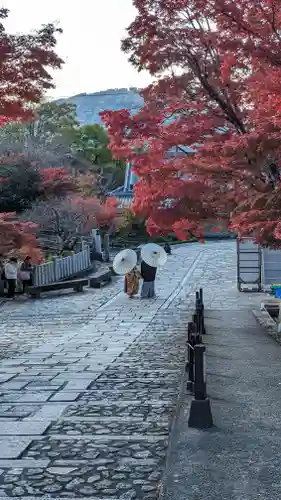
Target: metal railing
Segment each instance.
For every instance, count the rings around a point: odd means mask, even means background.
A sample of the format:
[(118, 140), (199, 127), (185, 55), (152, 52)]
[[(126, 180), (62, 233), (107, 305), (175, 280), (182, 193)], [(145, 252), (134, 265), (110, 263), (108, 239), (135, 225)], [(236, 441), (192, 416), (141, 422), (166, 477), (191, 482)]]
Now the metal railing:
[(206, 370), (206, 363), (205, 356), (206, 348), (203, 342), (203, 337), (206, 333), (204, 314), (203, 291), (201, 288), (196, 294), (195, 303), (195, 311), (193, 315), (192, 321), (188, 323), (187, 357), (186, 370), (188, 375), (187, 390), (194, 396), (191, 405), (188, 426), (202, 429), (211, 427), (213, 424), (211, 409), (209, 400), (207, 397)]
[(85, 248), (80, 252), (73, 255), (61, 258), (56, 258), (51, 262), (42, 264), (35, 267), (33, 277), (33, 286), (40, 286), (54, 283), (71, 277), (90, 268), (91, 264), (90, 255), (90, 247), (85, 245)]

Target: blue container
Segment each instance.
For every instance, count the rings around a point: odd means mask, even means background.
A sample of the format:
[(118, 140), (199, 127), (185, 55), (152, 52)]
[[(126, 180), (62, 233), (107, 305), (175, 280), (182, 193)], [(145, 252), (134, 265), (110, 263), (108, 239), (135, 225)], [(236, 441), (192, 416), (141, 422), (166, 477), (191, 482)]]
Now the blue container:
[(281, 299), (281, 288), (278, 288), (274, 290), (274, 296), (277, 298)]

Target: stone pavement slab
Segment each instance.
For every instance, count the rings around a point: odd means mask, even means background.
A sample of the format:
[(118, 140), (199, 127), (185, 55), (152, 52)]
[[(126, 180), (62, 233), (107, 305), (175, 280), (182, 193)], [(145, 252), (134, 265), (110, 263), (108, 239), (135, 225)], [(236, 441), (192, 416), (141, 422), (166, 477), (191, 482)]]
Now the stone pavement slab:
[[(38, 420), (40, 421), (34, 421), (30, 422), (26, 421), (18, 422), (8, 422), (10, 421), (4, 422), (2, 421), (0, 425), (0, 436), (29, 436), (42, 435), (47, 429), (51, 421)], [(0, 457), (1, 455), (1, 449), (0, 451)]]
[(0, 459), (9, 459), (18, 458), (31, 442), (33, 440), (29, 437), (25, 437), (11, 436), (4, 437), (0, 436)]
[(207, 390), (210, 397), (215, 426), (209, 430), (203, 431), (188, 428), (190, 397), (185, 396), (179, 417), (176, 424), (164, 485), (163, 500), (206, 500), (257, 500), (281, 499), (281, 482), (277, 472), (281, 464), (281, 437), (280, 433), (281, 419), (281, 366), (280, 362), (281, 347), (268, 337), (256, 322), (250, 309), (243, 309), (237, 314), (236, 310), (207, 312), (206, 360)]
[[(44, 460), (22, 459), (14, 459), (16, 460), (8, 459), (0, 459), (0, 467), (3, 469), (11, 469), (11, 475), (15, 474), (22, 470), (24, 468), (37, 469), (37, 471), (40, 467), (40, 469), (48, 467), (49, 463), (49, 460)], [(4, 474), (4, 470), (0, 470), (0, 475)]]

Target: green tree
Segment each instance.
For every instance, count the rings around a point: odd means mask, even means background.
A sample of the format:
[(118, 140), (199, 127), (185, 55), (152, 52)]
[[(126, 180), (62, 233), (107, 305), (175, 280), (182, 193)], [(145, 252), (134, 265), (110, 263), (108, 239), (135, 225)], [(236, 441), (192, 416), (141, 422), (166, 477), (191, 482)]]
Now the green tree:
[(76, 136), (72, 146), (74, 151), (83, 158), (96, 165), (101, 165), (111, 163), (113, 162), (112, 154), (108, 147), (109, 143), (109, 139), (107, 133), (105, 129), (99, 125), (95, 124), (81, 126), (76, 132)]
[(33, 160), (37, 160), (43, 166), (56, 166), (61, 163), (64, 156), (70, 152), (72, 143), (79, 125), (76, 119), (76, 106), (72, 104), (66, 103), (58, 104), (54, 102), (45, 102), (38, 107), (34, 112), (34, 119), (29, 122), (16, 122), (8, 124), (0, 129), (0, 155), (13, 154), (23, 154)]
[[(87, 194), (95, 195), (102, 199), (106, 198), (107, 193), (120, 185), (124, 182), (125, 164), (121, 161), (115, 161), (109, 148), (109, 140), (106, 130), (98, 124), (80, 126), (76, 119), (76, 106), (69, 103), (44, 102), (34, 112), (34, 119), (29, 122), (19, 122), (7, 124), (0, 131), (0, 160), (1, 164), (17, 165), (16, 156), (20, 155), (26, 162), (36, 166), (39, 172), (54, 167), (64, 167), (83, 177), (78, 184), (82, 186), (91, 183), (90, 190), (87, 186)], [(13, 184), (14, 191), (13, 196), (17, 201), (12, 204), (21, 208), (17, 191), (23, 195), (22, 189), (17, 190), (17, 185)], [(11, 180), (9, 180), (4, 189), (6, 193), (11, 192), (10, 188)], [(29, 191), (27, 190), (23, 200), (29, 200)], [(18, 170), (15, 170), (14, 177), (18, 179)], [(27, 175), (25, 171), (23, 179), (27, 180)], [(12, 171), (8, 174), (13, 177)], [(6, 158), (11, 158), (7, 162)]]
[(109, 139), (106, 130), (101, 126), (96, 124), (82, 126), (76, 130), (75, 140), (72, 144), (72, 152), (77, 161), (77, 170), (81, 173), (95, 173), (97, 193), (100, 196), (105, 196), (106, 192), (112, 190), (120, 185), (124, 182), (125, 168), (125, 162), (114, 159), (109, 148)]
[(76, 118), (76, 105), (69, 103), (57, 103), (53, 101), (51, 102), (45, 102), (38, 108), (35, 119), (27, 125), (27, 129), (30, 136), (51, 145), (55, 142), (58, 142), (58, 139), (70, 145), (75, 137), (75, 130), (80, 126)]

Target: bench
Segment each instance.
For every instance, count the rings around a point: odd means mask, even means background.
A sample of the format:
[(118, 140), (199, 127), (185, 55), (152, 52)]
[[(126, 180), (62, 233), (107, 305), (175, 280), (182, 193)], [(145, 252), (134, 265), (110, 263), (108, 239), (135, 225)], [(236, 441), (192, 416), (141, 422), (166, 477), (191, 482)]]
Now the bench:
[(57, 282), (49, 284), (29, 287), (28, 292), (31, 296), (36, 298), (40, 298), (40, 294), (45, 292), (59, 290), (68, 289), (72, 289), (77, 292), (81, 292), (83, 291), (83, 287), (88, 286), (88, 282), (89, 282), (88, 278), (84, 278), (82, 279), (77, 279), (66, 281)]
[(109, 270), (102, 270), (104, 271), (99, 271), (89, 278), (89, 287), (92, 288), (100, 288), (104, 286), (108, 283), (112, 281), (112, 272)]

